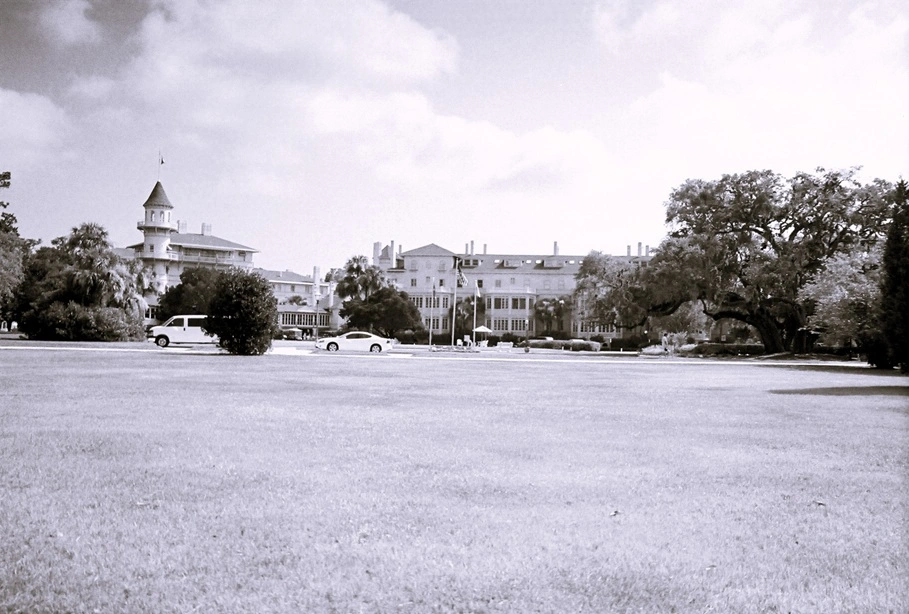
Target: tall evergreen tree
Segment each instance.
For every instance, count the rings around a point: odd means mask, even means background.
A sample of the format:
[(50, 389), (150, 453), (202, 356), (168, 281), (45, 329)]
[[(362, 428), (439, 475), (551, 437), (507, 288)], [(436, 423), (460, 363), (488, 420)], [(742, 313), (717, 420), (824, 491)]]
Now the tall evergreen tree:
[(909, 186), (904, 179), (897, 183), (893, 192), (893, 218), (888, 231), (883, 256), (883, 271), (881, 287), (881, 302), (883, 326), (890, 352), (891, 362), (899, 365), (904, 373), (909, 372)]

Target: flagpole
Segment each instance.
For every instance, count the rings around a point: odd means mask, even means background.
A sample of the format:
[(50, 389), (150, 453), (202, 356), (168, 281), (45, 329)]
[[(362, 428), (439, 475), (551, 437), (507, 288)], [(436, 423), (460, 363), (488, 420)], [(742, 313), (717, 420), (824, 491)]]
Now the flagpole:
[(453, 291), (452, 315), (451, 330), (451, 345), (453, 349), (455, 346), (455, 329), (456, 313), (457, 309), (456, 305), (457, 287), (459, 282), (456, 272), (456, 277), (454, 282)]
[(477, 305), (479, 297), (479, 289), (477, 284), (477, 280), (475, 278), (475, 289), (473, 311), (473, 322), (472, 339), (472, 343), (475, 348), (476, 345), (476, 339), (477, 317)]
[(432, 349), (433, 318), (434, 312), (434, 304), (436, 295), (435, 278), (434, 276), (432, 279), (432, 293), (430, 299), (430, 308), (429, 331), (429, 340), (430, 352)]

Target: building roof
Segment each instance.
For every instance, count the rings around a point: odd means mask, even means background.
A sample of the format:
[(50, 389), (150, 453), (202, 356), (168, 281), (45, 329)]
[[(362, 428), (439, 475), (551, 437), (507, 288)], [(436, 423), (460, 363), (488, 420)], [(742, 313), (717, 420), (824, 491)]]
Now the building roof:
[(512, 272), (516, 274), (531, 271), (535, 274), (548, 273), (555, 274), (576, 273), (583, 261), (584, 256), (569, 255), (513, 254), (474, 254), (472, 255), (461, 255), (463, 272), (469, 276), (473, 273), (503, 273)]
[(173, 206), (169, 200), (160, 181), (158, 181), (154, 187), (151, 193), (146, 201), (143, 205), (143, 207), (148, 207), (153, 206), (173, 209)]
[(407, 251), (402, 253), (401, 256), (447, 256), (454, 257), (456, 254), (433, 243), (413, 250)]
[[(258, 253), (256, 249), (249, 247), (210, 235), (187, 233), (173, 233), (170, 237), (170, 242), (172, 246), (176, 246), (205, 249), (223, 251), (231, 250)], [(143, 247), (143, 243), (139, 243), (128, 246), (128, 249), (135, 249)]]
[(135, 251), (134, 247), (120, 248), (114, 247), (112, 251), (120, 258), (126, 260), (135, 260)]
[(173, 245), (179, 245), (185, 247), (195, 247), (207, 249), (234, 250), (252, 252), (258, 252), (258, 250), (211, 235), (190, 233), (173, 233), (170, 237), (170, 243)]
[[(561, 275), (568, 274), (575, 275), (586, 257), (585, 255), (572, 255), (528, 253), (520, 254), (495, 254), (491, 253), (477, 254), (457, 254), (434, 244), (429, 245), (403, 253), (402, 256), (422, 256), (426, 257), (455, 256), (462, 260), (462, 271), (469, 278), (485, 274), (510, 274), (518, 275), (531, 272), (535, 275)], [(651, 256), (624, 256), (610, 256), (617, 260), (630, 263), (650, 261)]]
[(313, 279), (311, 275), (303, 275), (287, 270), (283, 271), (269, 270), (260, 268), (256, 268), (252, 270), (267, 280), (277, 282), (277, 281), (289, 283), (312, 283)]

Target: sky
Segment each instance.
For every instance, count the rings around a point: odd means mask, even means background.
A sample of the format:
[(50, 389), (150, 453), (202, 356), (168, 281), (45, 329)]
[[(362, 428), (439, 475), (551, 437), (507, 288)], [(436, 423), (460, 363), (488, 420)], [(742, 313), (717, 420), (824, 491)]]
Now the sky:
[(862, 180), (909, 178), (909, 4), (902, 0), (685, 0), (267, 0), (0, 0), (0, 169), (12, 172), (12, 187), (0, 194), (19, 221), (20, 235), (47, 243), (85, 221), (103, 224), (118, 248), (139, 243), (143, 204), (158, 180), (191, 233), (210, 223), (213, 235), (257, 249), (256, 266), (305, 274), (342, 265), (355, 254), (371, 256), (374, 242), (412, 249), (433, 243), (459, 253), (473, 240), (476, 252), (551, 254), (557, 241), (561, 255), (625, 254), (627, 245), (658, 245), (666, 234), (664, 202), (688, 178), (717, 179), (726, 174), (766, 168), (789, 176), (801, 171), (861, 167)]

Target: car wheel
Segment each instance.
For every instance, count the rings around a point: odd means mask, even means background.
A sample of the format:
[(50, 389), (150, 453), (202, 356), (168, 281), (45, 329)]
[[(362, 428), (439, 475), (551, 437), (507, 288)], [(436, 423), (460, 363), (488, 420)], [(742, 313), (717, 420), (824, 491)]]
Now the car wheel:
[(370, 348), (370, 352), (374, 353), (378, 353), (382, 351), (381, 345), (377, 344), (373, 344)]
[(155, 340), (156, 345), (160, 347), (164, 348), (168, 346), (170, 342), (168, 337), (164, 335), (159, 335)]
[(332, 342), (328, 344), (326, 349), (331, 352), (335, 352), (338, 351), (339, 347), (337, 343)]

